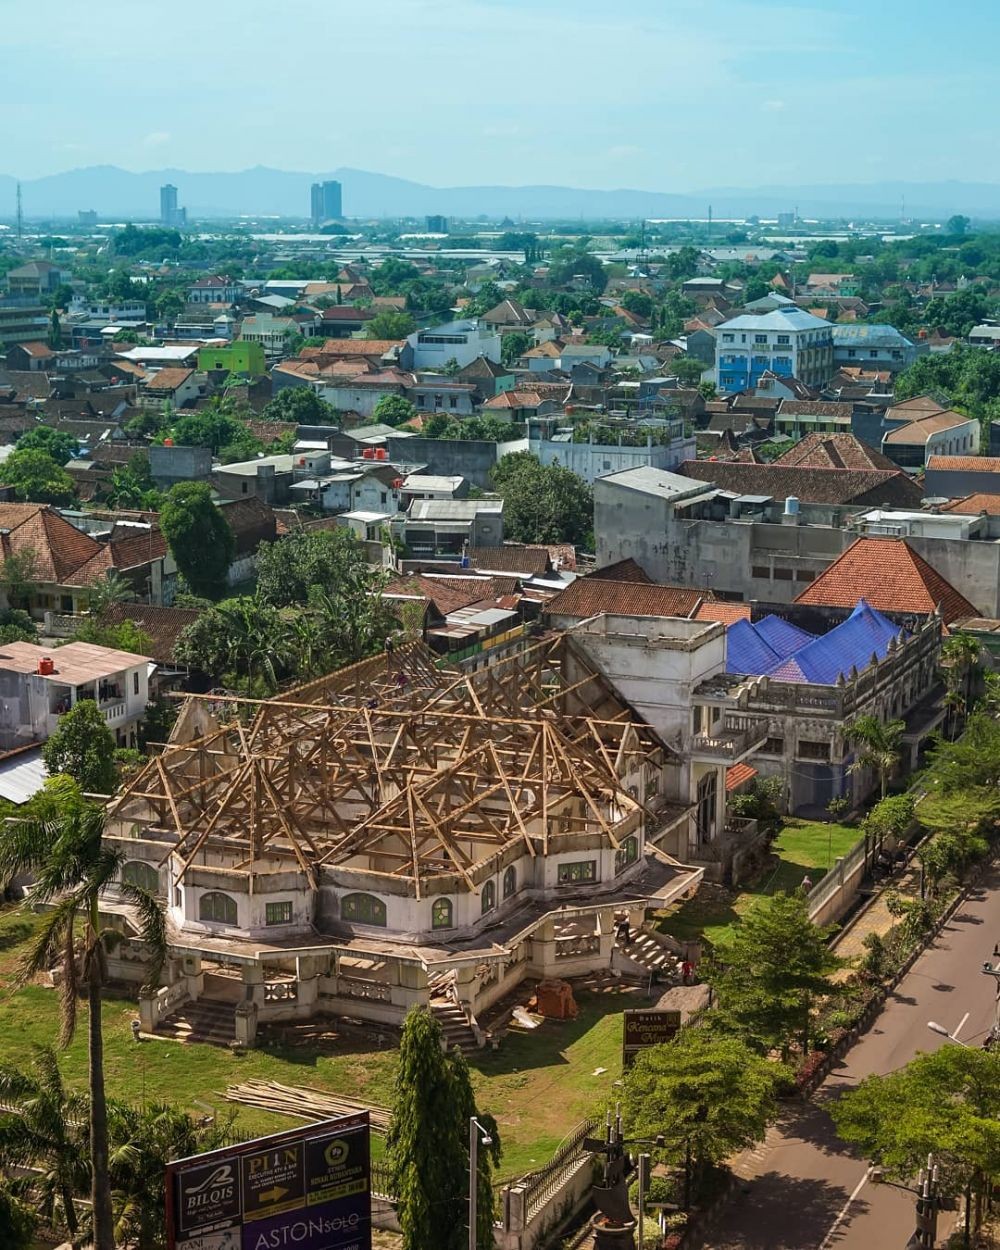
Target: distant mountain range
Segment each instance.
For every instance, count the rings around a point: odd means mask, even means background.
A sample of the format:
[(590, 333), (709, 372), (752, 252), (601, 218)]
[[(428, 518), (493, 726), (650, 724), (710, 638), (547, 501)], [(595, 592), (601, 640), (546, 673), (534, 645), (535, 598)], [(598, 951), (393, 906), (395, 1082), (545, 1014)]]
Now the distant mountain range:
[[(172, 168), (135, 174), (113, 166), (95, 166), (21, 182), (25, 218), (75, 217), (78, 209), (95, 209), (102, 220), (155, 220), (159, 213), (159, 186), (169, 182), (178, 186), (179, 200), (192, 219), (246, 215), (308, 216), (310, 183), (329, 177), (343, 184), (343, 208), (348, 217), (419, 217), (431, 213), (463, 218), (485, 216), (512, 220), (705, 217), (710, 204), (715, 218), (770, 215), (795, 209), (804, 217), (873, 217), (899, 220), (904, 204), (907, 217), (939, 218), (960, 212), (979, 219), (1000, 219), (1000, 185), (967, 182), (838, 184), (804, 186), (708, 189), (694, 192), (656, 192), (636, 190), (591, 190), (552, 186), (471, 186), (438, 188), (386, 175), (346, 168), (320, 175), (258, 167), (234, 173), (190, 173)], [(16, 180), (0, 174), (0, 219), (13, 219)]]

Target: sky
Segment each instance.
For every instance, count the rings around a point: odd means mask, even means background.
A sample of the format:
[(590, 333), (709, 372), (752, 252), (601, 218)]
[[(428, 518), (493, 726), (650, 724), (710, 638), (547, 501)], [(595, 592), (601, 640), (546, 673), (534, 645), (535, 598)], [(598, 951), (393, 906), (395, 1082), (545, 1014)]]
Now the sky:
[(27, 179), (88, 165), (110, 164), (136, 171), (173, 167), (193, 171), (231, 171), (259, 165), (317, 173), (350, 166), (438, 185), (545, 183), (596, 188), (630, 187), (664, 191), (836, 182), (1000, 180), (995, 71), (1000, 12), (998, 0), (964, 0), (950, 8), (934, 0), (368, 0), (89, 0), (49, 0), (40, 5), (5, 0), (0, 111), (11, 120), (0, 146), (0, 172)]

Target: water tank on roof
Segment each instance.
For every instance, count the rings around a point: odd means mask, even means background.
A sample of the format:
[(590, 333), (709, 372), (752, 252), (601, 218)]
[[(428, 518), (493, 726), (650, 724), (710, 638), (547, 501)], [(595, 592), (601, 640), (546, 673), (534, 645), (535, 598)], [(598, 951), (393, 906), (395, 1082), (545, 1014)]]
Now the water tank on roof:
[(39, 659), (37, 671), (39, 675), (52, 675), (54, 672), (54, 662), (51, 656), (44, 656)]
[(785, 516), (794, 516), (799, 514), (800, 506), (800, 502), (798, 498), (794, 496), (788, 496), (785, 501), (784, 512)]

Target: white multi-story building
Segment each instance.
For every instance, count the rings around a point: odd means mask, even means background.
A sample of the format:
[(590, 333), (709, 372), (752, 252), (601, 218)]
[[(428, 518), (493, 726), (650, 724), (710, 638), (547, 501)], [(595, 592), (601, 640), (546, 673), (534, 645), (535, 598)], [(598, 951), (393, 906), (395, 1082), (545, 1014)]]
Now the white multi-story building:
[(795, 377), (810, 387), (824, 385), (835, 373), (832, 327), (825, 321), (797, 307), (783, 307), (764, 314), (742, 314), (718, 326), (716, 332), (716, 386), (722, 392), (737, 392), (754, 388), (767, 371), (783, 377)]
[(57, 728), (59, 717), (85, 699), (92, 699), (120, 746), (136, 746), (136, 733), (149, 699), (149, 673), (153, 662), (147, 657), (82, 642), (72, 642), (53, 650), (24, 642), (5, 643), (0, 661), (0, 740), (10, 747), (47, 739)]
[(501, 359), (501, 336), (475, 319), (457, 321), (421, 330), (408, 336), (407, 343), (412, 358), (407, 361), (407, 367), (417, 370), (438, 370), (453, 360), (462, 368), (480, 357), (484, 357), (497, 364)]

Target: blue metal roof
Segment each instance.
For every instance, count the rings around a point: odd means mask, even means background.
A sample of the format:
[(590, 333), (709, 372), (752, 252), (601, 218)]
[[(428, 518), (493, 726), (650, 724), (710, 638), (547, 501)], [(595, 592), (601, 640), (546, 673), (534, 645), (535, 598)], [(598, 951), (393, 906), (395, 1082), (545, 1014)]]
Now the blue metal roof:
[(886, 346), (897, 348), (911, 347), (913, 343), (894, 327), (887, 324), (846, 323), (831, 326), (834, 344), (838, 346), (850, 346), (854, 345), (871, 347)]
[(880, 659), (886, 655), (890, 641), (898, 636), (901, 629), (861, 599), (849, 618), (824, 635), (816, 637), (772, 615), (753, 625), (746, 621), (737, 622), (727, 630), (727, 672), (751, 675), (765, 675), (779, 681), (834, 685), (842, 675), (845, 679), (853, 667), (859, 673), (870, 665), (873, 655)]

